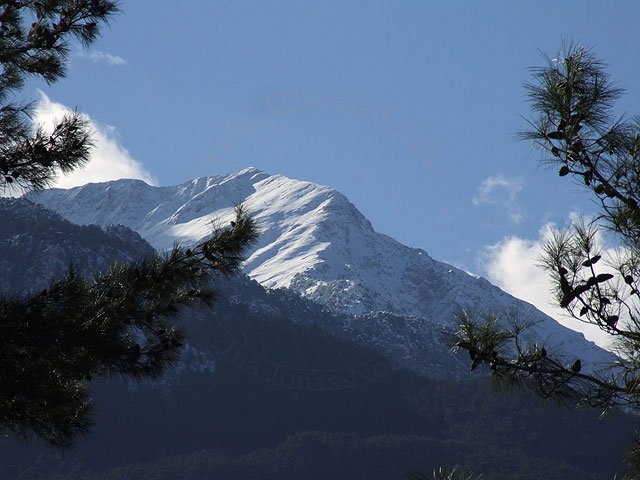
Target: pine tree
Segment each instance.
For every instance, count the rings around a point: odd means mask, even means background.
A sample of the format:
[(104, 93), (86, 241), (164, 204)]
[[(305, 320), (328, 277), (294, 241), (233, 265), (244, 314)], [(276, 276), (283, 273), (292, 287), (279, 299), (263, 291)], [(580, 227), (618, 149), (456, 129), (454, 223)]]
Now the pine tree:
[[(596, 326), (611, 336), (617, 359), (610, 369), (596, 371), (579, 358), (567, 362), (549, 352), (541, 343), (527, 343), (524, 336), (528, 325), (520, 323), (508, 328), (502, 318), (480, 318), (464, 312), (459, 315), (460, 327), (456, 346), (468, 352), (473, 366), (484, 364), (489, 366), (495, 378), (507, 383), (530, 387), (539, 395), (608, 409), (619, 404), (637, 411), (640, 404), (640, 117), (628, 118), (614, 114), (615, 103), (624, 91), (612, 81), (603, 63), (588, 49), (570, 44), (543, 67), (532, 69), (533, 81), (526, 86), (533, 115), (529, 122), (532, 129), (522, 133), (522, 138), (533, 142), (544, 154), (543, 163), (557, 170), (560, 176), (573, 180), (590, 193), (599, 206), (599, 215), (592, 222), (578, 221), (568, 228), (557, 232), (546, 244), (541, 262), (553, 279), (556, 303), (578, 321)], [(603, 232), (619, 244), (617, 256), (607, 256), (598, 245), (597, 236)], [(636, 446), (631, 455), (632, 472), (639, 465), (640, 449)]]
[[(184, 341), (184, 332), (172, 321), (181, 307), (199, 301), (212, 306), (216, 295), (209, 287), (212, 277), (237, 271), (241, 264), (243, 251), (255, 240), (257, 232), (254, 220), (239, 206), (234, 220), (228, 227), (215, 230), (207, 240), (191, 248), (174, 247), (170, 252), (137, 262), (116, 264), (91, 280), (79, 276), (73, 269), (40, 292), (0, 297), (0, 429), (26, 437), (35, 435), (55, 445), (69, 446), (91, 426), (91, 403), (88, 382), (100, 376), (156, 377), (176, 360)], [(107, 0), (14, 0), (0, 3), (0, 17), (0, 189), (40, 190), (51, 184), (57, 173), (73, 170), (89, 161), (92, 147), (91, 136), (81, 115), (75, 113), (64, 118), (50, 131), (34, 130), (29, 117), (31, 105), (16, 103), (13, 99), (28, 77), (40, 77), (50, 84), (64, 77), (71, 40), (75, 39), (86, 47), (95, 40), (104, 24), (119, 11), (118, 2)]]

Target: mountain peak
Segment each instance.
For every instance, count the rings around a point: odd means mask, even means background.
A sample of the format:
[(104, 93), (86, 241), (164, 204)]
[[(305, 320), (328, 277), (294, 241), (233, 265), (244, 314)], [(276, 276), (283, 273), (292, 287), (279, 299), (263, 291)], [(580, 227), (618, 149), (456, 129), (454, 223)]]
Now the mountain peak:
[[(245, 272), (267, 288), (287, 288), (334, 311), (358, 316), (381, 312), (421, 319), (412, 323), (426, 330), (453, 328), (456, 311), (462, 308), (476, 310), (480, 313), (510, 314), (517, 312), (537, 323), (535, 334), (543, 338), (552, 337), (555, 344), (595, 363), (610, 358), (579, 334), (565, 328), (530, 305), (509, 295), (480, 277), (472, 276), (452, 266), (435, 260), (422, 250), (408, 247), (388, 236), (375, 231), (369, 222), (345, 196), (330, 187), (277, 175), (271, 175), (254, 168), (248, 168), (232, 174), (198, 178), (173, 187), (157, 187), (120, 182), (41, 192), (35, 199), (74, 223), (121, 223), (138, 232), (156, 248), (167, 248), (177, 242), (188, 244), (200, 241), (210, 234), (214, 224), (225, 225), (232, 219), (235, 205), (244, 204), (255, 218), (261, 233), (245, 264)], [(418, 329), (410, 334), (418, 338), (425, 334)]]
[(264, 175), (268, 176), (270, 175), (266, 173), (259, 169), (255, 167), (250, 166), (243, 169), (239, 171), (236, 175), (240, 177), (241, 176), (247, 176), (247, 175), (251, 176), (263, 174)]

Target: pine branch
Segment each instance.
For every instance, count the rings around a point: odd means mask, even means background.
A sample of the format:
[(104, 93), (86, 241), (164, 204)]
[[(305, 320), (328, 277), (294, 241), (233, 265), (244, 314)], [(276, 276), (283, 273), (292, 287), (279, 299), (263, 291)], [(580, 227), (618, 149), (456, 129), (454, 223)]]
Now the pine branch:
[[(482, 321), (468, 316), (461, 318), (456, 348), (468, 350), (474, 368), (481, 364), (488, 364), (498, 381), (529, 387), (542, 397), (576, 401), (607, 409), (615, 405), (640, 406), (640, 230), (640, 121), (637, 117), (630, 121), (614, 114), (613, 108), (624, 91), (612, 82), (603, 64), (587, 49), (570, 44), (543, 67), (532, 69), (533, 81), (525, 85), (534, 117), (527, 121), (532, 129), (522, 133), (521, 138), (530, 140), (546, 154), (542, 162), (557, 169), (560, 176), (573, 179), (591, 193), (601, 207), (600, 215), (591, 223), (575, 222), (570, 229), (555, 232), (545, 245), (541, 261), (552, 277), (557, 304), (577, 320), (597, 326), (613, 338), (620, 358), (604, 373), (585, 373), (580, 358), (567, 364), (549, 354), (544, 346), (523, 342), (520, 330), (509, 329), (492, 318)], [(622, 249), (614, 258), (606, 257), (597, 244), (598, 229), (603, 225), (621, 241)]]
[(88, 161), (92, 144), (86, 122), (79, 114), (75, 113), (60, 120), (50, 134), (40, 130), (33, 131), (29, 115), (31, 105), (18, 105), (10, 101), (12, 95), (23, 86), (27, 77), (38, 75), (50, 84), (64, 77), (70, 49), (69, 39), (74, 38), (86, 47), (96, 39), (100, 31), (100, 27), (119, 11), (118, 2), (106, 0), (58, 0), (54, 1), (18, 1), (4, 2), (0, 11), (0, 124), (0, 188), (16, 187), (27, 190), (38, 190), (50, 185), (58, 172), (67, 172), (83, 165)]
[(476, 317), (465, 312), (460, 312), (457, 317), (461, 326), (453, 350), (466, 350), (470, 355), (472, 371), (481, 365), (488, 365), (494, 378), (504, 387), (527, 387), (543, 398), (552, 398), (563, 403), (573, 401), (599, 407), (609, 408), (614, 405), (623, 405), (640, 406), (640, 400), (637, 396), (637, 383), (627, 381), (621, 384), (616, 376), (607, 377), (593, 373), (584, 373), (581, 359), (575, 359), (567, 364), (547, 351), (545, 346), (526, 342), (522, 335), (533, 326), (529, 324), (515, 324), (509, 329), (502, 325), (493, 316), (482, 322)]
[(184, 331), (174, 324), (174, 318), (182, 307), (199, 302), (211, 306), (216, 296), (209, 286), (213, 276), (233, 273), (241, 267), (242, 252), (258, 238), (255, 222), (240, 205), (232, 226), (219, 230), (209, 239), (190, 250), (177, 246), (165, 255), (156, 255), (139, 262), (117, 263), (91, 281), (81, 277), (71, 268), (65, 277), (55, 281), (46, 289), (34, 295), (0, 299), (0, 426), (22, 435), (33, 433), (56, 445), (67, 446), (90, 427), (91, 402), (88, 395), (87, 382), (96, 377), (117, 375), (135, 378), (155, 378), (178, 360), (184, 341)]

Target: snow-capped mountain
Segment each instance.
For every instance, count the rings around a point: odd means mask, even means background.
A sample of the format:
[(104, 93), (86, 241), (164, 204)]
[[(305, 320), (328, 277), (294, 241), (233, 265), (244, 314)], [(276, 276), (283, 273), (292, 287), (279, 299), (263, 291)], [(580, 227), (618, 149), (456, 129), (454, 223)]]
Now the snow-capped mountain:
[(248, 168), (235, 174), (204, 177), (173, 187), (154, 187), (138, 180), (120, 180), (68, 189), (53, 189), (28, 196), (74, 223), (103, 225), (122, 224), (136, 231), (159, 250), (178, 242), (188, 244), (205, 238), (215, 223), (225, 224), (232, 218), (234, 206), (242, 202), (252, 212), (262, 230), (259, 241), (249, 253), (245, 268), (246, 273), (267, 288), (287, 288), (336, 312), (351, 314), (359, 318), (382, 318), (387, 314), (410, 320), (402, 322), (388, 322), (386, 338), (374, 337), (371, 342), (392, 342), (405, 358), (420, 356), (425, 346), (419, 339), (432, 337), (434, 330), (449, 330), (454, 326), (456, 310), (460, 308), (474, 309), (482, 313), (512, 314), (536, 323), (535, 336), (574, 357), (581, 358), (586, 368), (596, 368), (610, 361), (610, 355), (586, 340), (582, 335), (564, 327), (526, 302), (516, 299), (485, 280), (433, 259), (423, 250), (408, 247), (388, 236), (374, 231), (370, 223), (344, 195), (328, 187)]

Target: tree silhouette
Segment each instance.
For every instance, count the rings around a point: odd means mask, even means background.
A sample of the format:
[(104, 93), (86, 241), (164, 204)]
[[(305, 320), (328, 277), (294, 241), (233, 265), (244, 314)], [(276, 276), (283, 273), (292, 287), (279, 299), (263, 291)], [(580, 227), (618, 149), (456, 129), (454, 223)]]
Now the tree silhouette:
[[(212, 276), (237, 272), (242, 260), (242, 253), (258, 236), (255, 223), (242, 207), (237, 207), (234, 221), (227, 227), (213, 230), (207, 240), (191, 248), (175, 247), (167, 254), (157, 254), (142, 261), (116, 264), (93, 279), (82, 278), (71, 268), (67, 274), (39, 292), (0, 297), (0, 428), (27, 437), (34, 434), (55, 445), (67, 447), (90, 428), (91, 400), (87, 383), (95, 377), (117, 375), (135, 378), (157, 376), (176, 360), (184, 340), (184, 333), (173, 320), (180, 307), (198, 301), (211, 305), (216, 295), (209, 287)], [(32, 105), (16, 103), (13, 98), (31, 75), (52, 83), (64, 77), (72, 38), (87, 46), (96, 39), (102, 26), (119, 10), (118, 2), (106, 0), (12, 0), (0, 4), (0, 184), (1, 189), (39, 190), (50, 184), (58, 173), (73, 170), (90, 160), (92, 141), (85, 120), (77, 112), (64, 117), (49, 131), (34, 129), (29, 116)]]
[[(611, 336), (617, 359), (607, 370), (596, 371), (581, 358), (567, 364), (558, 357), (551, 356), (541, 343), (527, 343), (523, 337), (528, 325), (516, 324), (509, 326), (494, 317), (481, 319), (464, 311), (459, 315), (460, 325), (456, 347), (467, 350), (473, 363), (489, 365), (493, 376), (509, 383), (530, 387), (541, 396), (574, 401), (607, 409), (619, 404), (634, 409), (640, 407), (640, 256), (640, 117), (615, 116), (614, 105), (624, 91), (612, 81), (603, 64), (589, 49), (569, 44), (542, 67), (532, 69), (533, 80), (526, 87), (533, 115), (529, 122), (531, 129), (521, 134), (522, 139), (530, 140), (544, 153), (543, 164), (557, 170), (559, 175), (573, 180), (589, 192), (599, 206), (598, 217), (589, 223), (581, 219), (563, 231), (556, 231), (545, 246), (541, 262), (553, 279), (555, 300), (559, 306), (579, 321), (596, 326)], [(598, 243), (597, 234), (606, 232), (619, 243), (616, 255), (605, 255)], [(637, 446), (631, 454), (631, 471), (639, 465), (640, 451)]]

